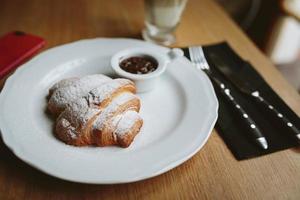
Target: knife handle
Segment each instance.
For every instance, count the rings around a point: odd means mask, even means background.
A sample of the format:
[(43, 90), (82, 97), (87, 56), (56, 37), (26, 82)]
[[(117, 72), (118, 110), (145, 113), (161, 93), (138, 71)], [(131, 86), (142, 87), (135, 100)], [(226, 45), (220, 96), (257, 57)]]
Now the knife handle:
[(256, 102), (258, 102), (262, 104), (265, 108), (269, 110), (275, 115), (276, 115), (277, 119), (278, 119), (284, 123), (292, 132), (296, 138), (299, 144), (300, 142), (300, 131), (286, 116), (279, 111), (271, 104), (260, 95), (258, 91), (256, 91), (250, 94), (258, 101)]
[(224, 96), (234, 107), (239, 114), (241, 118), (249, 128), (249, 132), (250, 136), (254, 139), (257, 144), (264, 149), (267, 149), (268, 147), (267, 141), (266, 140), (264, 136), (254, 121), (247, 113), (243, 108), (235, 99), (231, 94), (229, 89), (225, 86), (226, 85), (217, 79), (217, 78), (210, 76), (210, 77), (212, 80), (220, 90)]

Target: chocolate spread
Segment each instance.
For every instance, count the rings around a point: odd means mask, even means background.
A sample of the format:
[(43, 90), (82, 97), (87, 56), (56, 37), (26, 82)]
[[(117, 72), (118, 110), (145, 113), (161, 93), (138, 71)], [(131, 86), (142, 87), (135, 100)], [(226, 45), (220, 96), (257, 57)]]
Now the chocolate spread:
[(126, 59), (125, 59), (120, 63), (120, 67), (127, 72), (135, 74), (147, 74), (152, 72), (156, 70), (158, 66), (158, 64), (153, 58), (149, 57), (140, 57), (134, 56), (136, 57), (130, 57)]

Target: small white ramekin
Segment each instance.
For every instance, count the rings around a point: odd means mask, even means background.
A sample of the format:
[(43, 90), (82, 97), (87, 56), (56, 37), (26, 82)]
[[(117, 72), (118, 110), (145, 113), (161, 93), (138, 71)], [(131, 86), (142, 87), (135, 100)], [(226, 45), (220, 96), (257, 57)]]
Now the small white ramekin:
[[(167, 53), (163, 54), (157, 52), (153, 50), (145, 48), (129, 48), (116, 53), (111, 59), (111, 66), (116, 73), (119, 76), (133, 80), (135, 83), (137, 88), (137, 92), (141, 93), (143, 92), (147, 92), (151, 90), (155, 87), (158, 77), (166, 70), (167, 64), (178, 58), (183, 56), (183, 50), (175, 48), (174, 49), (170, 49)], [(158, 64), (158, 66), (156, 70), (147, 74), (135, 74), (127, 72), (120, 67), (120, 64), (123, 60), (134, 56), (139, 56), (143, 57), (144, 56), (153, 58)]]

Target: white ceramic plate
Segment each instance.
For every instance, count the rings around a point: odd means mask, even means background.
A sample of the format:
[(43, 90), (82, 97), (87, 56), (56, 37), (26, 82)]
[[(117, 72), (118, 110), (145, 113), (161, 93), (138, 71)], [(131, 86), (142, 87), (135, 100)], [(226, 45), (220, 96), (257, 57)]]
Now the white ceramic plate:
[(158, 87), (149, 93), (140, 94), (142, 105), (141, 115), (144, 119), (144, 126), (129, 148), (109, 147), (76, 147), (67, 145), (55, 138), (52, 131), (53, 121), (45, 114), (46, 102), (46, 96), (50, 87), (57, 81), (67, 77), (98, 73), (111, 74), (112, 70), (109, 66), (111, 56), (118, 51), (130, 47), (142, 47), (153, 48), (159, 52), (164, 52), (168, 49), (142, 41), (129, 39), (93, 39), (84, 40), (53, 48), (42, 53), (18, 69), (7, 81), (0, 95), (0, 127), (5, 144), (22, 160), (42, 171), (53, 176), (70, 181), (99, 184), (132, 182), (152, 177), (165, 172), (179, 165), (191, 157), (200, 150), (207, 140), (217, 119), (218, 103), (212, 86), (205, 74), (196, 70), (184, 57), (168, 66), (166, 73), (161, 77)]

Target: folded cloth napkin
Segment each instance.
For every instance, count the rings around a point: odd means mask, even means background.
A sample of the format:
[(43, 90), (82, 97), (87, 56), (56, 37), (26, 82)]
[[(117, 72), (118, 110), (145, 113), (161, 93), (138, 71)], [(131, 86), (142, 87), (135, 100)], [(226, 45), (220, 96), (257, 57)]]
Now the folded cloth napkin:
[[(219, 102), (219, 116), (216, 124), (216, 128), (219, 134), (223, 139), (226, 144), (236, 158), (236, 159), (241, 160), (255, 157), (294, 147), (299, 146), (296, 140), (289, 133), (289, 128), (281, 123), (270, 113), (253, 100), (252, 98), (240, 92), (222, 75), (218, 71), (214, 70), (219, 78), (223, 80), (230, 89), (235, 98), (245, 109), (248, 113), (255, 121), (268, 141), (269, 147), (266, 151), (260, 148), (248, 137), (247, 130), (242, 122), (240, 118), (232, 107), (219, 91), (215, 89)], [(205, 56), (211, 68), (215, 69), (217, 64), (210, 57), (211, 53), (213, 53), (215, 57), (216, 55), (230, 66), (242, 66), (246, 68), (247, 73), (253, 82), (259, 83), (261, 94), (275, 107), (283, 113), (293, 122), (296, 127), (300, 127), (300, 122), (299, 118), (271, 88), (253, 67), (250, 63), (240, 58), (226, 42), (220, 43), (211, 45), (203, 46)], [(189, 58), (188, 48), (183, 48), (186, 57)]]

